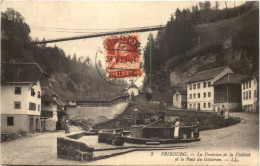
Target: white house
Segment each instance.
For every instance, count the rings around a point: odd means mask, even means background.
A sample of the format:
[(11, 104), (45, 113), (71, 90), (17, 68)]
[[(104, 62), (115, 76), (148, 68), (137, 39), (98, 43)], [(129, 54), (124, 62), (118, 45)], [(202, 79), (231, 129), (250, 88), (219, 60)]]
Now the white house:
[(187, 83), (187, 108), (189, 109), (204, 110), (213, 110), (214, 98), (214, 88), (212, 85), (214, 82), (218, 80), (224, 76), (228, 73), (233, 73), (233, 71), (228, 67), (218, 67), (220, 68), (215, 68), (202, 71), (201, 71), (190, 77)]
[(242, 81), (241, 87), (242, 105), (242, 110), (246, 112), (258, 112), (259, 107), (258, 103), (259, 87), (257, 76), (250, 76), (252, 77), (248, 77)]
[(176, 89), (174, 93), (173, 94), (173, 100), (172, 102), (174, 107), (179, 108), (187, 108), (187, 90), (185, 89)]
[(41, 119), (41, 131), (56, 131), (57, 128), (56, 128), (58, 120), (60, 121), (60, 123), (65, 120), (64, 117), (60, 117), (58, 116), (59, 112), (64, 112), (64, 109), (66, 105), (68, 105), (69, 104), (52, 90), (50, 89), (46, 89), (48, 90), (43, 91), (42, 96), (42, 102)]
[(34, 63), (1, 63), (2, 67), (1, 82), (1, 132), (16, 132), (20, 130), (22, 131), (31, 132), (40, 131), (40, 123), (41, 101), (41, 89), (40, 80), (44, 77), (49, 76), (42, 70), (38, 64)]

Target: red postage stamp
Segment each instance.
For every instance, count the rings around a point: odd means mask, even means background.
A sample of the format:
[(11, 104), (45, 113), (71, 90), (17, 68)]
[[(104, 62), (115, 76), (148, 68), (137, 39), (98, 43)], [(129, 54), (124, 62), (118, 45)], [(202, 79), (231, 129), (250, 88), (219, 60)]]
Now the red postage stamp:
[(139, 51), (140, 44), (138, 40), (138, 34), (133, 34), (135, 35), (124, 35), (109, 37), (104, 40), (105, 55), (105, 59), (106, 63), (105, 66), (108, 72), (108, 77), (111, 78), (117, 78), (132, 77), (139, 76), (142, 74), (140, 65), (141, 61)]
[(129, 35), (124, 34), (105, 37), (103, 37), (103, 43), (104, 49), (97, 52), (96, 59), (96, 64), (98, 71), (105, 80), (111, 83), (118, 85), (125, 85), (132, 81), (137, 80), (143, 73), (143, 59), (141, 55), (141, 51), (140, 47), (139, 36), (137, 33), (134, 33)]

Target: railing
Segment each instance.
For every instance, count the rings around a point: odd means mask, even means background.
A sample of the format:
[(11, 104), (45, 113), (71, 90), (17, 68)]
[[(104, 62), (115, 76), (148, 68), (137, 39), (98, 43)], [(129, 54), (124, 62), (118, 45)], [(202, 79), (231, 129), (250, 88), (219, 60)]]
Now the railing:
[(103, 100), (97, 101), (99, 100), (94, 101), (86, 99), (87, 100), (82, 99), (84, 100), (80, 100), (76, 101), (76, 105), (80, 106), (84, 106), (88, 107), (89, 105), (89, 107), (93, 106), (97, 107), (98, 106), (105, 106), (109, 107), (120, 103), (128, 102), (128, 97), (130, 96), (119, 96), (121, 97), (117, 97), (111, 100)]
[(133, 134), (146, 128), (162, 120), (160, 118), (159, 120), (152, 123), (141, 128), (126, 135), (124, 136), (128, 136)]
[(89, 130), (93, 130), (91, 129), (93, 128), (88, 125), (78, 121), (73, 120), (69, 120), (76, 125), (81, 127), (83, 129), (88, 131)]

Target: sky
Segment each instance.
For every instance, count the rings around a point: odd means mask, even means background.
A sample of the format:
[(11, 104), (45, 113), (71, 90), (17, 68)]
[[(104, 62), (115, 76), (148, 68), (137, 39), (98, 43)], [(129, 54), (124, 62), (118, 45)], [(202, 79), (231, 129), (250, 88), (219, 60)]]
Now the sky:
[[(4, 11), (8, 8), (12, 8), (19, 12), (25, 19), (25, 22), (30, 26), (32, 39), (37, 39), (41, 40), (45, 37), (45, 40), (74, 36), (78, 36), (91, 33), (112, 31), (119, 28), (148, 27), (150, 26), (165, 25), (177, 8), (181, 9), (186, 8), (191, 8), (191, 6), (199, 3), (199, 1), (138, 1), (133, 1), (129, 2), (125, 1), (108, 1), (104, 2), (98, 1), (62, 1), (64, 2), (56, 1), (1, 1), (1, 11)], [(102, 36), (98, 38), (95, 38), (69, 41), (47, 44), (47, 46), (52, 46), (56, 45), (64, 50), (66, 55), (76, 55), (84, 60), (88, 57), (90, 58), (93, 66), (96, 53), (98, 49), (103, 47), (103, 41)], [(144, 33), (139, 33), (141, 48), (144, 48), (148, 40), (147, 39), (150, 32), (142, 32)], [(242, 4), (241, 2), (235, 1), (228, 1), (228, 6), (231, 7)], [(224, 1), (220, 1), (220, 8), (224, 8), (225, 4)], [(137, 85), (141, 85), (143, 77), (137, 81)], [(154, 31), (152, 35), (156, 36), (156, 31)], [(213, 7), (216, 1), (212, 1)]]

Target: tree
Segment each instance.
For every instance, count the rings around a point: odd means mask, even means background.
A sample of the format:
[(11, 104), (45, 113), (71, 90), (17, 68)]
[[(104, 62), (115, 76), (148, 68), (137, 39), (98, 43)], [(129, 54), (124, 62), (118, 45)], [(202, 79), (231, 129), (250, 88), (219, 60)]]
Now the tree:
[(204, 8), (204, 3), (200, 2), (199, 3), (200, 10), (203, 10)]
[(145, 93), (146, 102), (148, 102), (149, 103), (152, 98), (152, 94), (148, 92)]
[(29, 43), (31, 40), (29, 35), (30, 33), (30, 27), (24, 21), (24, 19), (22, 15), (18, 12), (11, 8), (7, 8), (6, 12), (3, 13), (2, 11), (1, 16), (1, 20), (2, 24), (1, 27), (7, 29), (8, 29), (7, 34), (11, 39), (16, 40), (23, 43)]
[[(42, 44), (39, 45), (39, 46), (44, 49), (46, 48), (46, 43)], [(45, 38), (43, 38), (42, 40), (44, 43), (45, 39)]]
[(227, 1), (225, 1), (225, 4), (227, 10)]
[(210, 1), (206, 1), (204, 4), (204, 9), (210, 9), (211, 7), (211, 2)]
[(2, 62), (12, 60), (20, 60), (25, 58), (24, 55), (24, 49), (29, 46), (30, 46), (31, 39), (29, 35), (30, 33), (30, 29), (28, 25), (24, 22), (24, 18), (22, 17), (20, 13), (11, 8), (7, 8), (6, 12), (1, 12), (1, 28), (3, 37), (2, 38), (2, 47), (6, 51), (1, 51), (1, 58)]
[(90, 63), (90, 58), (88, 56), (85, 61), (88, 66)]
[(132, 101), (136, 100), (135, 99), (135, 96), (133, 90), (130, 95)]
[(77, 57), (75, 53), (74, 52), (73, 59), (72, 60), (76, 62), (77, 61)]
[(177, 20), (177, 22), (180, 18), (182, 13), (181, 12), (179, 8), (177, 8), (175, 12), (175, 20)]
[(220, 5), (218, 1), (215, 1), (215, 6), (217, 11), (219, 9), (219, 5)]

